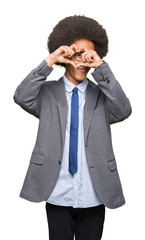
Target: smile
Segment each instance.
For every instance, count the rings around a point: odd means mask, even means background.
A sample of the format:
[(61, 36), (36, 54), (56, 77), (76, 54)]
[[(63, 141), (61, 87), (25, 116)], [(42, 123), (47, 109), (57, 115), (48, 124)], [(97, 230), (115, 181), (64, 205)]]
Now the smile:
[(83, 68), (77, 68), (78, 71), (84, 73), (88, 72), (87, 71), (87, 69)]

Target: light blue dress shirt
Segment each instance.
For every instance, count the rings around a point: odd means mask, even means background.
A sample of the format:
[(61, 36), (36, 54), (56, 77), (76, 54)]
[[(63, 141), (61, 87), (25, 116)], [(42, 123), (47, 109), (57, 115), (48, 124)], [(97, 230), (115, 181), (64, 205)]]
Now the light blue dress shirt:
[(97, 196), (93, 187), (92, 181), (90, 175), (86, 159), (84, 144), (84, 136), (83, 123), (84, 109), (85, 101), (86, 89), (88, 82), (87, 78), (82, 81), (77, 87), (78, 88), (79, 104), (79, 117), (78, 140), (78, 168), (77, 172), (73, 175), (69, 172), (69, 147), (70, 131), (71, 109), (71, 102), (72, 90), (76, 86), (67, 79), (64, 74), (63, 78), (65, 86), (67, 102), (68, 104), (68, 109), (67, 122), (64, 147), (63, 155), (60, 172), (58, 179), (54, 188), (51, 194), (47, 200), (50, 204), (65, 206), (71, 206), (74, 208), (84, 208), (96, 206), (102, 204)]

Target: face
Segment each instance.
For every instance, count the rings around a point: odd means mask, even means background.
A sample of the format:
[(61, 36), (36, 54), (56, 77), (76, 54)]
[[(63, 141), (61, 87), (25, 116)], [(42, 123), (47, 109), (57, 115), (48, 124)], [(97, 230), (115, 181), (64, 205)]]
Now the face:
[[(65, 74), (68, 80), (70, 81), (77, 86), (79, 83), (85, 79), (87, 74), (90, 69), (91, 68), (85, 67), (78, 67), (78, 69), (74, 67), (70, 64), (66, 64), (65, 69), (66, 67), (66, 71)], [(74, 43), (76, 46), (80, 48), (80, 51), (85, 51), (82, 49), (87, 48), (89, 50), (94, 50), (94, 46), (93, 42), (85, 39), (79, 39), (81, 40), (76, 40)], [(73, 61), (75, 64), (83, 62), (83, 60), (82, 60), (78, 62), (75, 58), (75, 56), (72, 56), (71, 61)]]

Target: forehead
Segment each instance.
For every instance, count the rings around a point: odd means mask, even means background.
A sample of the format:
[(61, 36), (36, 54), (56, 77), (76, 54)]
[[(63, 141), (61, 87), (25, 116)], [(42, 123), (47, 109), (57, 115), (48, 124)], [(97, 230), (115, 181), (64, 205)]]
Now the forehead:
[(87, 48), (88, 50), (92, 50), (90, 49), (94, 50), (94, 45), (92, 41), (84, 39), (79, 39), (81, 40), (76, 40), (74, 43), (76, 46), (80, 48), (80, 50), (84, 50), (82, 49)]

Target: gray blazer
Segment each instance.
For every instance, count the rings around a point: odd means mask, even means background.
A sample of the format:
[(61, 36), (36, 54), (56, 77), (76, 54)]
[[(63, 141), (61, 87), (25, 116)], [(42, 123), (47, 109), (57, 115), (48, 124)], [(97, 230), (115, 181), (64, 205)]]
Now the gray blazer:
[[(14, 95), (14, 101), (18, 104), (25, 110), (39, 119), (39, 124), (37, 136), (34, 148), (32, 153), (24, 182), (19, 196), (33, 202), (37, 202), (46, 201), (53, 190), (54, 187), (58, 178), (61, 165), (65, 136), (67, 116), (67, 102), (63, 79), (62, 77), (57, 81), (44, 81), (54, 68), (48, 66), (44, 59), (43, 62), (36, 68), (30, 72), (17, 88)], [(129, 100), (126, 96), (107, 63), (103, 62), (92, 74), (95, 80), (98, 84), (94, 83), (88, 79), (88, 85), (86, 91), (86, 101), (84, 109), (84, 139), (87, 162), (94, 189), (103, 204), (109, 208), (116, 208), (123, 205), (125, 201), (119, 176), (115, 157), (113, 151), (111, 137), (110, 124), (122, 121), (131, 115), (131, 108)]]

